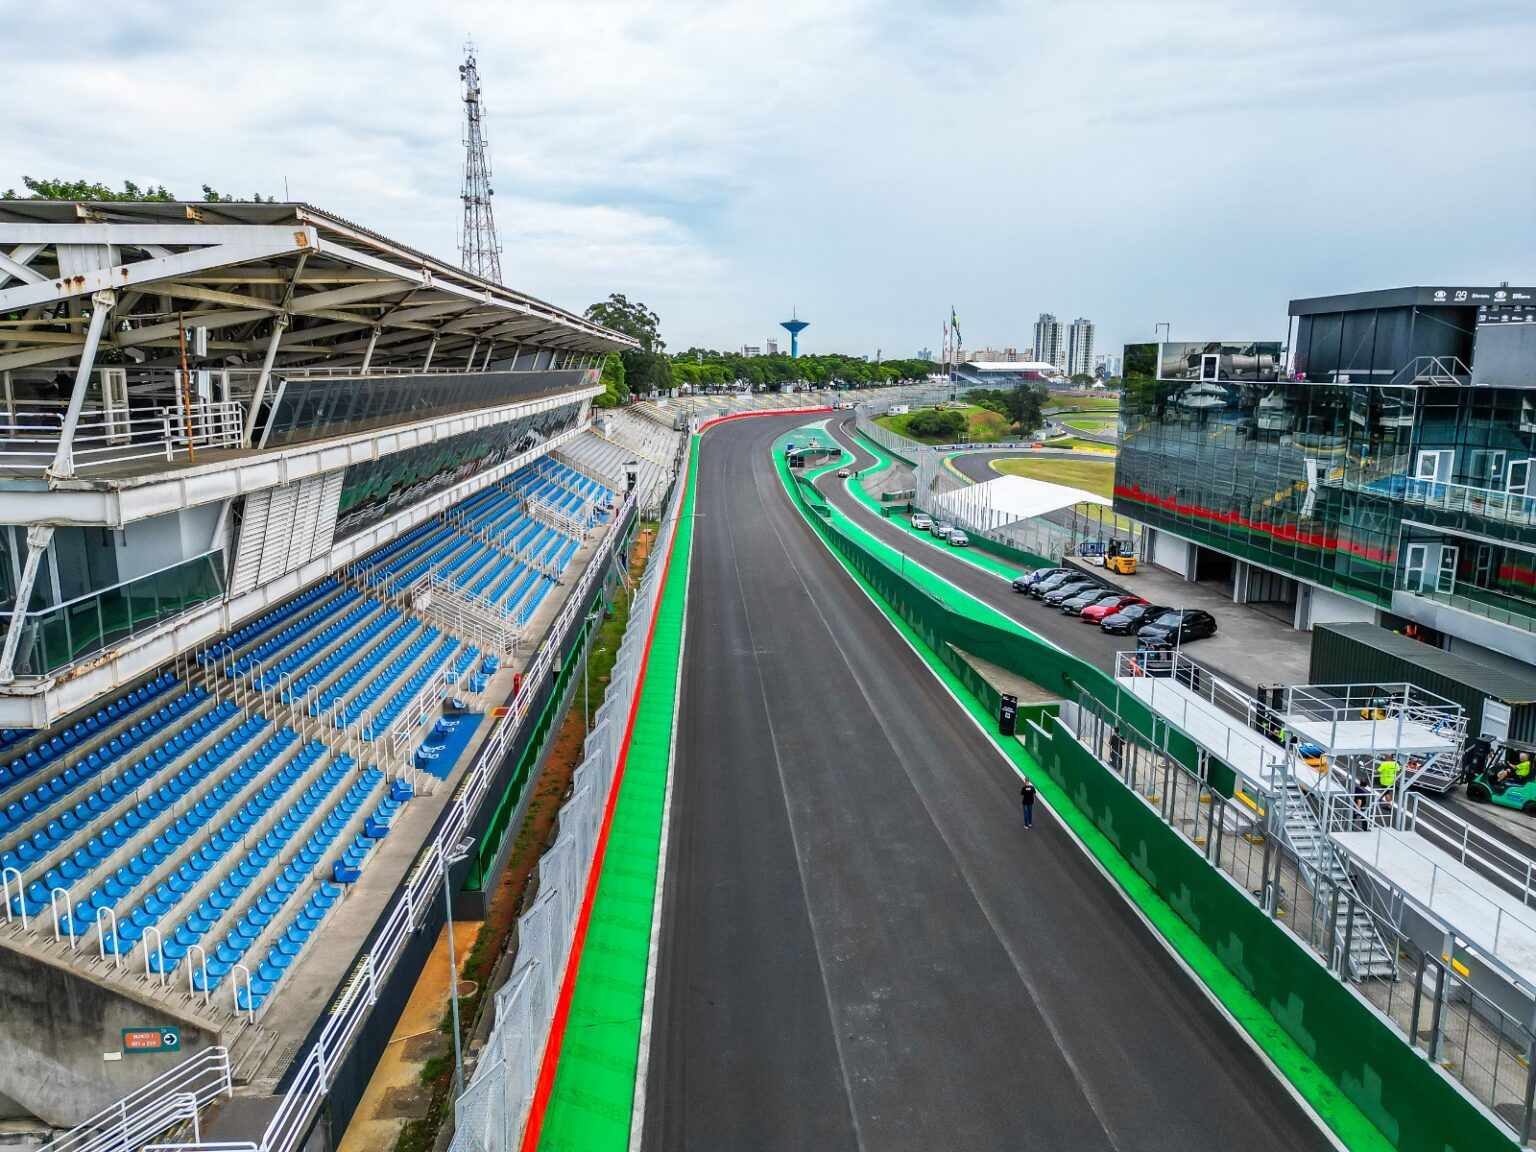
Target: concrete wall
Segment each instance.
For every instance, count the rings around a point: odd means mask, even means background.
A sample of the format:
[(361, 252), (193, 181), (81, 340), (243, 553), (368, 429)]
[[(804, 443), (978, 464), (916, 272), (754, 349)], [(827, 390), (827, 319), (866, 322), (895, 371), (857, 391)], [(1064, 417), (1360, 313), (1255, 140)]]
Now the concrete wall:
[[(7, 1097), (33, 1115), (57, 1127), (74, 1126), (182, 1061), (189, 1055), (218, 1043), (216, 1034), (193, 1019), (172, 1012), (162, 1005), (93, 981), (73, 967), (19, 949), (0, 940), (0, 1098)], [(121, 1055), (122, 1029), (178, 1026), (181, 1033), (181, 1053)]]
[(1297, 627), (1303, 630), (1310, 630), (1318, 624), (1349, 622), (1364, 622), (1375, 623), (1378, 611), (1374, 606), (1357, 599), (1303, 583), (1298, 592), (1298, 604)]

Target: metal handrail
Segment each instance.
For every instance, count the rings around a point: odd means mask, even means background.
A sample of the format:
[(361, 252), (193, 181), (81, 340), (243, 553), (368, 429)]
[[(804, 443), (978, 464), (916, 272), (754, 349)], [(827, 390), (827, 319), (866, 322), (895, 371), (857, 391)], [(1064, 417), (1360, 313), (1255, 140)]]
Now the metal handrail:
[(44, 1147), (43, 1152), (120, 1152), (138, 1147), (166, 1131), (177, 1118), (175, 1114), (180, 1098), (191, 1094), (202, 1108), (222, 1097), (233, 1097), (233, 1084), (228, 1049), (220, 1045), (204, 1049), (141, 1086), (77, 1126), (61, 1134)]

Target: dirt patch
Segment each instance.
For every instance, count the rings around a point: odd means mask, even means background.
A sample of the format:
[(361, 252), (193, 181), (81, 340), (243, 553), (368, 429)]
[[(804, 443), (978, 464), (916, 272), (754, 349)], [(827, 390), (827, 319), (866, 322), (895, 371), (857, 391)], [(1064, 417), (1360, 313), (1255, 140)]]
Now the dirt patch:
[(450, 1038), (439, 1031), (433, 1031), (411, 1036), (402, 1042), (402, 1055), (405, 1060), (417, 1064), (424, 1064), (434, 1057), (444, 1054), (450, 1046)]
[(432, 1102), (432, 1091), (423, 1085), (393, 1087), (385, 1092), (374, 1117), (381, 1120), (413, 1120), (426, 1116)]

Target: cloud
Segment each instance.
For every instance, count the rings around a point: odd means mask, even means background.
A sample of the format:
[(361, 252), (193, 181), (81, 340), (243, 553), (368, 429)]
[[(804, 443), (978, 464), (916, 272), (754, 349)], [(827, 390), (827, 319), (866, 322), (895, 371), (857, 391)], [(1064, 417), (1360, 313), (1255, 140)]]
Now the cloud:
[(759, 343), (793, 305), (812, 321), (808, 347), (894, 354), (933, 344), (952, 302), (974, 344), (1023, 345), (1039, 310), (1098, 319), (1101, 347), (1148, 334), (1160, 319), (1187, 335), (1280, 336), (1290, 295), (1433, 280), (1532, 279), (1536, 231), (1512, 224), (1536, 181), (1536, 154), (1519, 145), (1536, 110), (1536, 74), (1528, 64), (1536, 13), (1525, 0), (1488, 0), (1474, 8), (1417, 0), (1340, 4), (1311, 0), (1086, 0), (1070, 5), (982, 0), (778, 0), (522, 0), (518, 3), (277, 2), (193, 8), (183, 3), (99, 3), (88, 22), (64, 7), (0, 0), (11, 63), (0, 76), (0, 102), (8, 109), (0, 188), (27, 174), (161, 182), (188, 196), (205, 182), (230, 192), (290, 193), (449, 259), (455, 254), (461, 172), (459, 62), (466, 32), (478, 45), (507, 278), (513, 285), (576, 308), (617, 289), (654, 306), (672, 347)]

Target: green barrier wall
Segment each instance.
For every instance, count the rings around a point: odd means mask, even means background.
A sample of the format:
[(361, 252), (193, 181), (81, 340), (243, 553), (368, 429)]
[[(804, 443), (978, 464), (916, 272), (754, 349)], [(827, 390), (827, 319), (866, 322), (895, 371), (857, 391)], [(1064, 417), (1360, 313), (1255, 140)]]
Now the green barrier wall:
[[(1038, 715), (1019, 730), (1031, 755), (1125, 858), (1349, 1100), (1402, 1152), (1479, 1152), (1517, 1148), (1511, 1138), (1405, 1041), (1390, 1023), (1325, 969), (1300, 941), (1270, 918), (1055, 721)], [(819, 530), (873, 589), (975, 694), (995, 710), (998, 695), (954, 649), (962, 649), (1073, 700), (1080, 685), (1102, 701), (1116, 701), (1122, 717), (1145, 732), (1152, 732), (1151, 714), (1140, 702), (1118, 694), (1110, 675), (1028, 634), (1007, 631), (951, 605), (905, 578), (840, 525), (811, 482), (796, 476), (793, 490), (801, 505), (816, 514)], [(1168, 751), (1188, 765), (1196, 763), (1194, 744), (1176, 733), (1169, 733)]]
[(1024, 729), (1027, 750), (1128, 860), (1350, 1100), (1403, 1152), (1470, 1152), (1474, 1149), (1514, 1149), (1515, 1143), (1405, 1041), (1388, 1022), (1324, 968), (1304, 945), (1273, 921), (1140, 800), (1061, 725), (1050, 721)]

